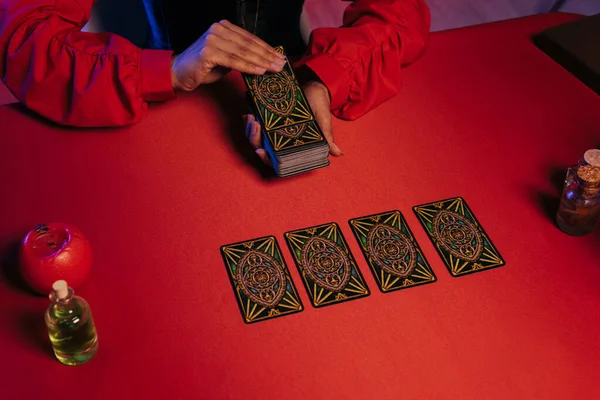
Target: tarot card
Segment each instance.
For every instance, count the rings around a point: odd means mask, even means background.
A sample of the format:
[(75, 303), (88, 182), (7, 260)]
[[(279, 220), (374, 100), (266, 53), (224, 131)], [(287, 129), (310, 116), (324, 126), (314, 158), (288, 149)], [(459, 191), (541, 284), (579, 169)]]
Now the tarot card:
[(247, 324), (299, 312), (303, 310), (303, 306), (299, 297), (288, 270), (275, 237), (268, 236), (253, 240), (222, 246), (221, 253), (230, 278), (243, 319)]
[(335, 222), (286, 233), (285, 238), (299, 270), (314, 307), (320, 307), (369, 296), (370, 292), (351, 253), (339, 227)]
[(458, 197), (413, 207), (413, 209), (419, 220), (452, 276), (459, 276), (505, 265), (505, 262), (462, 197)]
[(381, 291), (388, 292), (429, 283), (436, 282), (436, 276), (427, 261), (400, 211), (391, 211), (382, 213), (349, 220), (349, 223)]
[[(275, 73), (267, 72), (262, 75), (243, 74), (244, 80), (249, 91), (250, 97), (259, 119), (264, 129), (268, 131), (279, 129), (300, 123), (305, 123), (314, 119), (313, 114), (303, 91), (297, 80), (289, 61), (288, 61), (281, 72)], [(283, 47), (276, 47), (277, 51), (284, 54)]]
[(323, 145), (327, 145), (325, 139), (316, 121), (308, 121), (310, 122), (296, 124), (279, 129), (265, 132), (266, 136), (271, 143), (274, 151), (279, 152), (321, 142), (325, 142)]

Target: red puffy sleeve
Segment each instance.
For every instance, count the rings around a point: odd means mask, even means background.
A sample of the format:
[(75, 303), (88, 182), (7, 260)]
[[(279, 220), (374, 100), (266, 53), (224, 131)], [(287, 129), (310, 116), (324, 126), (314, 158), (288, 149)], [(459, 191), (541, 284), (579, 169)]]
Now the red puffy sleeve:
[(171, 52), (159, 50), (141, 50), (125, 39), (114, 34), (81, 32), (81, 28), (86, 24), (90, 16), (93, 0), (5, 0), (0, 3), (0, 77), (13, 94), (30, 109), (57, 123), (74, 126), (119, 126), (139, 121), (147, 112), (147, 102), (166, 100), (174, 97), (170, 69)]
[(309, 67), (328, 88), (331, 96), (331, 111), (340, 118), (352, 120), (361, 116), (397, 94), (400, 90), (402, 67), (414, 62), (424, 51), (430, 27), (430, 16), (429, 9), (424, 0), (356, 0), (345, 10), (342, 28), (318, 28), (313, 31), (310, 38), (307, 54), (297, 63), (296, 68)]

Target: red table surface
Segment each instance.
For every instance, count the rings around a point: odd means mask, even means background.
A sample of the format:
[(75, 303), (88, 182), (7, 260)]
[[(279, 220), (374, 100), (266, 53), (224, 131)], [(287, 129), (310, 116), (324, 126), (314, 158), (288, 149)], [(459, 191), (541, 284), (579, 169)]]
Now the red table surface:
[[(403, 93), (356, 122), (334, 121), (335, 137), (346, 154), (324, 169), (289, 179), (276, 179), (258, 163), (242, 133), (243, 85), (239, 76), (153, 108), (145, 121), (124, 129), (82, 131), (55, 127), (14, 106), (0, 107), (0, 166), (0, 241), (5, 272), (9, 277), (16, 262), (11, 247), (28, 229), (43, 221), (64, 221), (78, 226), (88, 237), (95, 252), (93, 276), (78, 292), (91, 303), (99, 335), (100, 351), (90, 363), (76, 368), (62, 366), (51, 355), (42, 320), (47, 299), (30, 295), (3, 274), (0, 283), (0, 388), (3, 399), (56, 399), (75, 396), (90, 399), (331, 399), (600, 399), (600, 233), (571, 238), (557, 229), (553, 221), (565, 167), (600, 143), (600, 97), (531, 44), (531, 34), (577, 17), (563, 14), (549, 14), (433, 34), (425, 57), (405, 71)], [(250, 325), (243, 323), (219, 250), (220, 245), (275, 234), (306, 309), (300, 313)], [(283, 232), (333, 221), (338, 221), (372, 293), (369, 297), (319, 309), (313, 309), (283, 238)], [(394, 209), (401, 209), (438, 278), (436, 283), (385, 294), (379, 291), (349, 227), (347, 219)], [(506, 267), (452, 279), (411, 210), (413, 205), (463, 195), (506, 260)]]

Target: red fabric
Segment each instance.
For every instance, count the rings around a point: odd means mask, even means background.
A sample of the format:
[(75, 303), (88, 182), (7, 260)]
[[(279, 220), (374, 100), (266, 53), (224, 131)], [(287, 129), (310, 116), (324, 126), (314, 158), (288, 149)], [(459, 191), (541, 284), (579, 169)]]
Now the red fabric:
[[(166, 100), (174, 97), (171, 81), (170, 66), (171, 53), (166, 51), (140, 50), (128, 41), (113, 34), (79, 32), (89, 18), (93, 0), (19, 0), (0, 3), (0, 59), (6, 59), (0, 66), (0, 76), (9, 89), (32, 110), (60, 124), (79, 126), (118, 126), (138, 121), (147, 114), (147, 102)], [(308, 55), (299, 65), (305, 64), (315, 71), (328, 87), (332, 96), (334, 113), (343, 118), (354, 119), (398, 93), (400, 85), (400, 67), (413, 61), (423, 50), (429, 27), (429, 11), (423, 0), (358, 0), (348, 7), (344, 17), (344, 29), (318, 29), (313, 34)]]
[(17, 100), (12, 94), (6, 87), (5, 85), (0, 82), (0, 105), (1, 105), (9, 104), (17, 102)]
[[(599, 230), (586, 237), (571, 237), (558, 230), (553, 222), (559, 190), (550, 178), (564, 179), (565, 167), (600, 142), (598, 127), (600, 97), (540, 51), (529, 41), (532, 34), (576, 17), (552, 14), (432, 34), (424, 58), (406, 70), (403, 92), (356, 122), (333, 121), (337, 141), (345, 153), (328, 167), (290, 179), (274, 179), (259, 163), (243, 134), (244, 85), (239, 76), (154, 107), (146, 120), (123, 129), (68, 130), (38, 120), (17, 106), (0, 107), (0, 258), (3, 273), (15, 265), (8, 246), (41, 221), (63, 221), (75, 225), (88, 237), (94, 252), (92, 275), (76, 293), (89, 300), (98, 329), (99, 352), (90, 363), (73, 369), (60, 365), (49, 353), (42, 319), (48, 298), (31, 296), (0, 275), (0, 382), (2, 399), (64, 399), (66, 394), (91, 399), (466, 399), (599, 399), (600, 305)], [(276, 236), (306, 309), (301, 313), (251, 325), (244, 325), (219, 250), (221, 245), (271, 234)], [(312, 308), (282, 233), (330, 221), (337, 221), (372, 292), (369, 297), (319, 309)], [(439, 280), (435, 283), (386, 294), (380, 293), (346, 221), (351, 218), (393, 209), (401, 210)], [(452, 279), (411, 210), (411, 206), (459, 195), (465, 198), (507, 262), (506, 267)]]
[(15, 96), (32, 110), (57, 123), (75, 126), (119, 126), (139, 121), (147, 112), (147, 100), (165, 100), (174, 97), (170, 76), (170, 52), (142, 50), (117, 35), (105, 33), (87, 33), (79, 31), (88, 21), (93, 0), (19, 0), (0, 2), (0, 77)]
[(307, 56), (298, 63), (298, 67), (305, 65), (312, 69), (328, 88), (331, 95), (331, 107), (334, 114), (340, 118), (354, 120), (396, 95), (400, 91), (402, 67), (414, 62), (424, 51), (430, 27), (430, 12), (424, 0), (363, 0), (354, 2), (344, 11), (343, 28), (319, 28), (312, 32)]
[(172, 97), (173, 91), (171, 76), (171, 60), (172, 56), (171, 52), (159, 50), (148, 50), (141, 50), (140, 57), (140, 82), (142, 98), (147, 102), (164, 100)]

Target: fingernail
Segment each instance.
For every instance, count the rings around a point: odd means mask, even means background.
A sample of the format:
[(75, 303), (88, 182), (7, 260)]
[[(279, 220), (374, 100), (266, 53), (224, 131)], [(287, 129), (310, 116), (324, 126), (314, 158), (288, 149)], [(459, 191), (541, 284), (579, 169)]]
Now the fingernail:
[(261, 75), (265, 73), (266, 71), (266, 69), (265, 68), (257, 67), (255, 69), (257, 74)]
[(331, 150), (333, 154), (331, 155), (338, 156), (343, 156), (344, 154), (342, 150), (335, 144), (332, 144), (331, 146)]
[(271, 68), (277, 71), (281, 71), (283, 68), (283, 64), (279, 64), (275, 62), (273, 63), (271, 63)]

